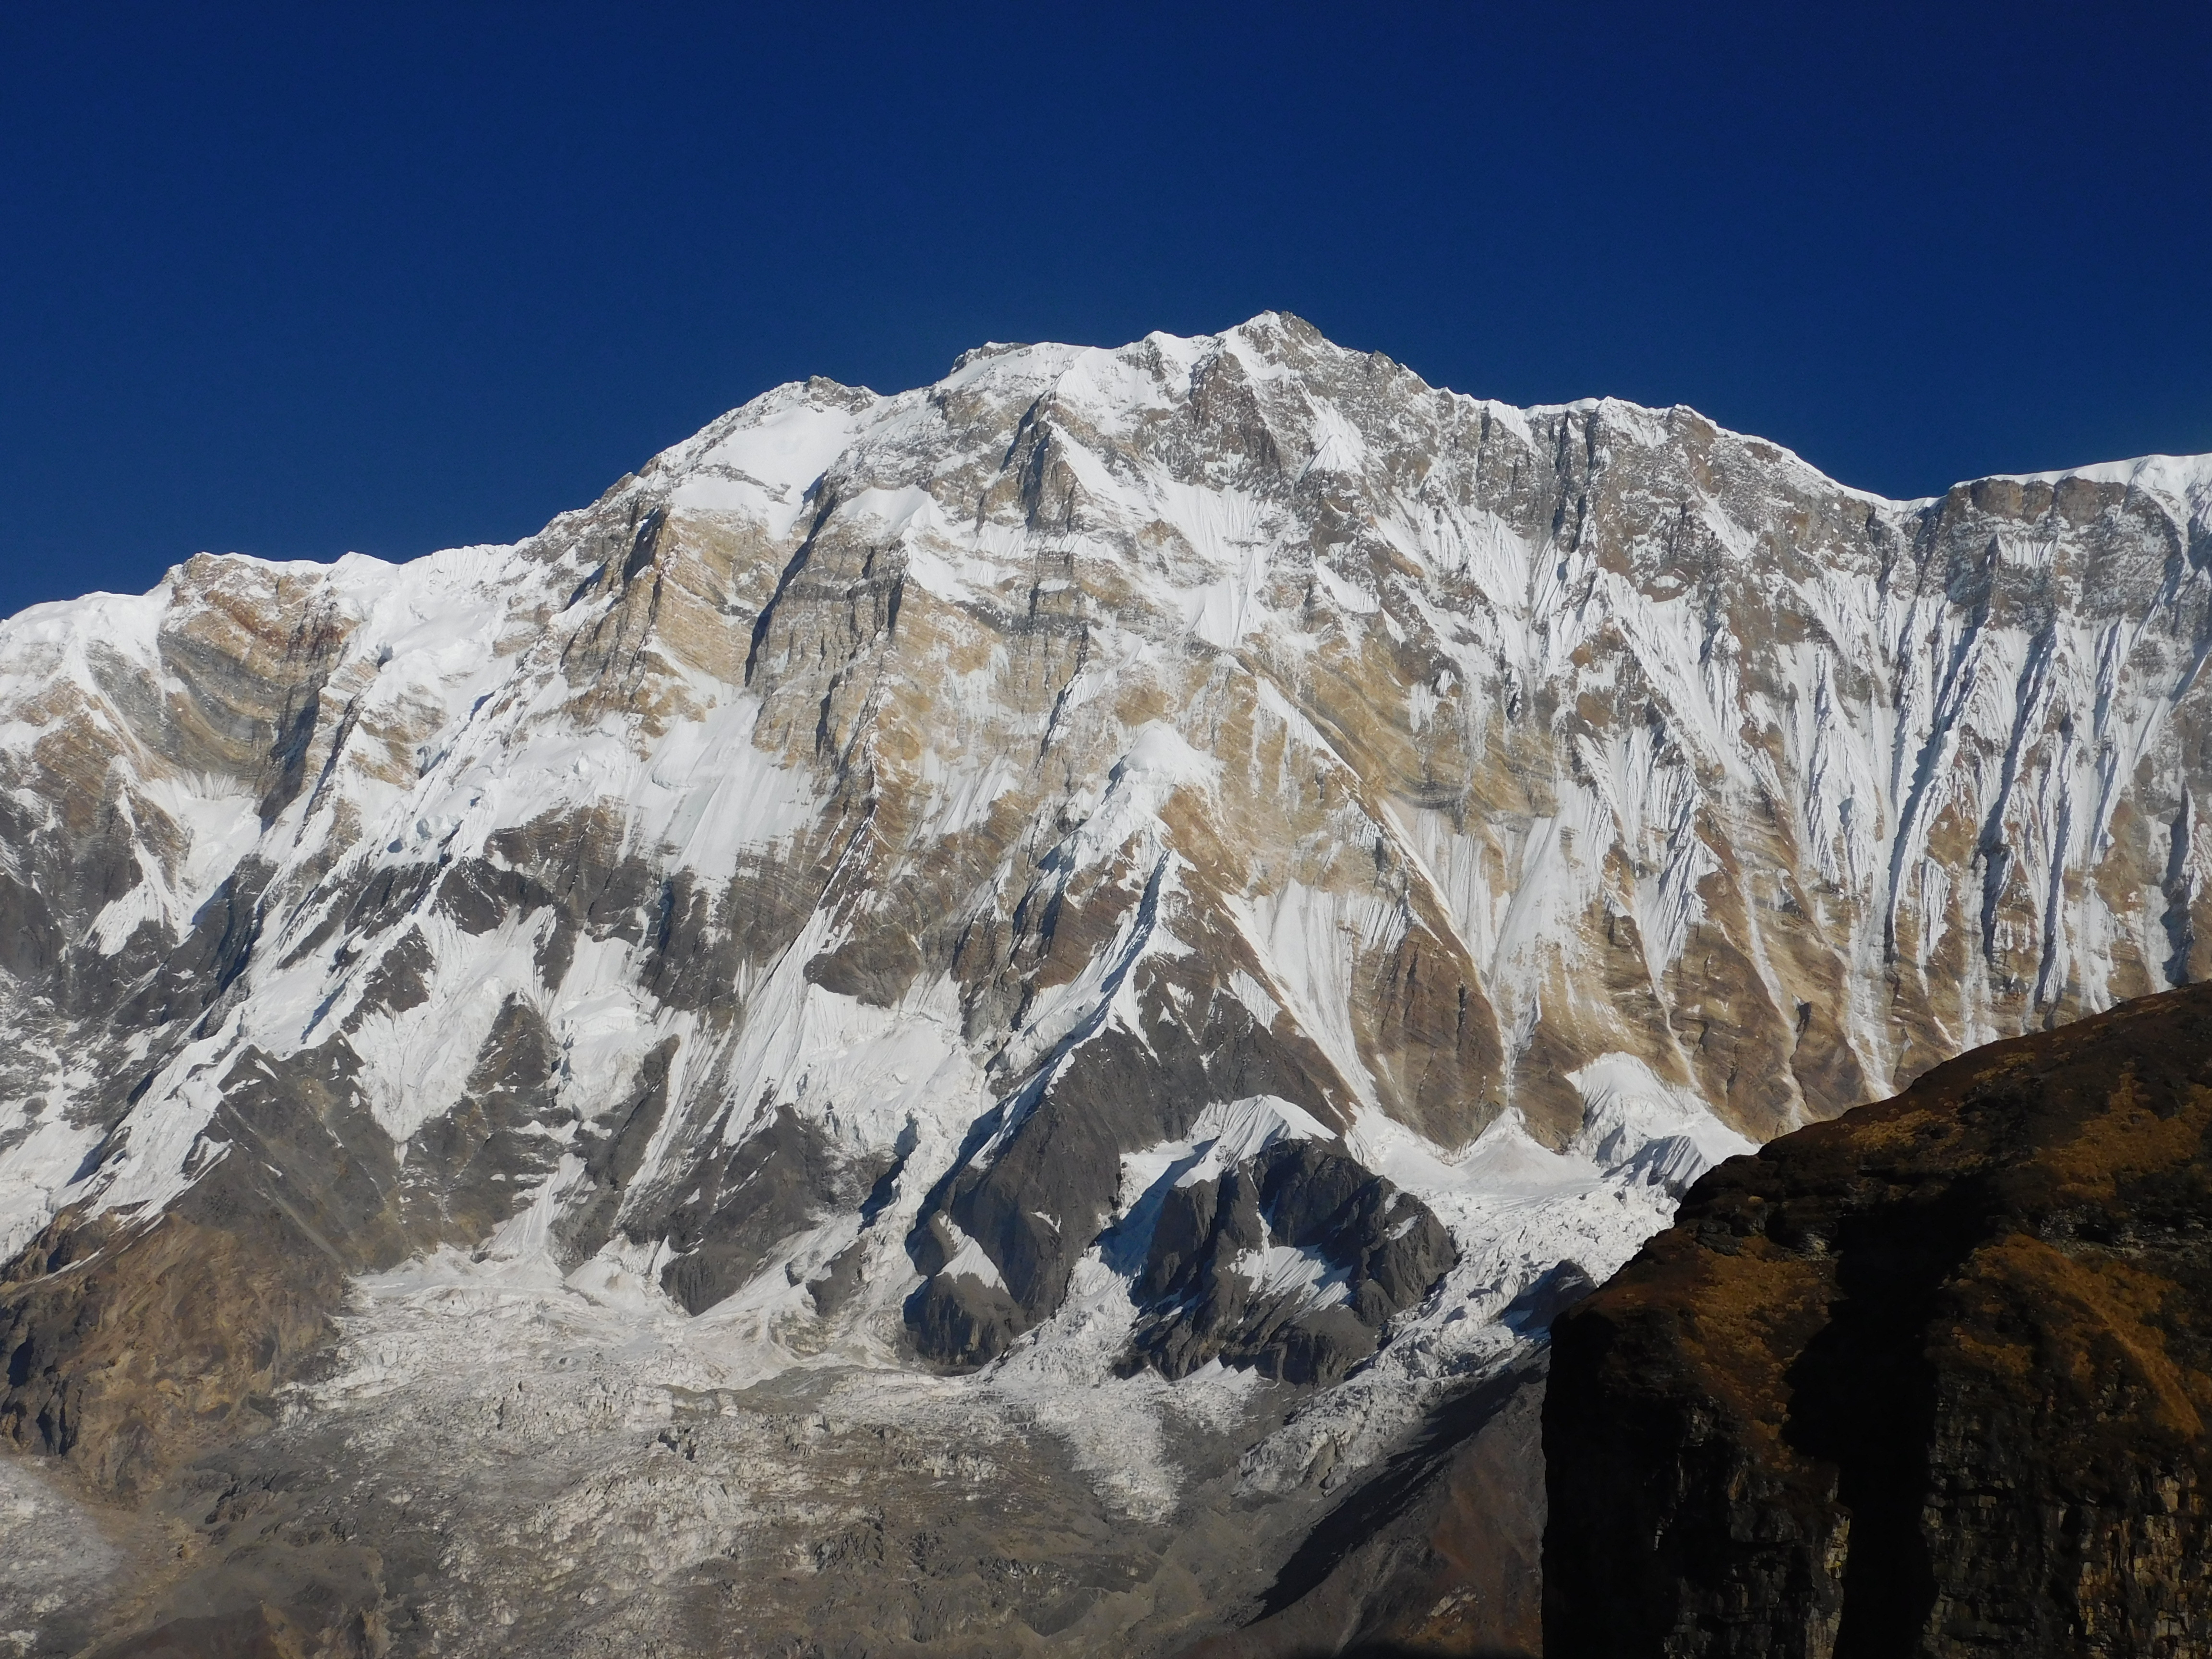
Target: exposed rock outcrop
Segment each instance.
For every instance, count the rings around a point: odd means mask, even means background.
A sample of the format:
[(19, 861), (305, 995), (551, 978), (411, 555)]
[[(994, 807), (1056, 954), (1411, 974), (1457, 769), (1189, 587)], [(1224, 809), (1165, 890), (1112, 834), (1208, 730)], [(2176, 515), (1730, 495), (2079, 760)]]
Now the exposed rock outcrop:
[(1132, 1291), (1144, 1312), (1132, 1341), (1132, 1363), (1149, 1363), (1173, 1378), (1215, 1359), (1257, 1366), (1262, 1374), (1302, 1383), (1331, 1383), (1369, 1354), (1389, 1319), (1419, 1302), (1451, 1264), (1455, 1252), (1449, 1235), (1425, 1204), (1367, 1170), (1334, 1141), (1304, 1137), (1278, 1139), (1236, 1167), (1184, 1172), (1157, 1194), (1157, 1209), (1136, 1218), (1151, 1231)]
[(20, 1450), (72, 1458), (91, 1485), (125, 1499), (144, 1495), (184, 1456), (272, 1421), (276, 1389), (328, 1343), (346, 1287), (343, 1264), (289, 1216), (221, 1180), (201, 1186), (171, 1211), (143, 1222), (114, 1213), (88, 1222), (65, 1215), (40, 1235), (0, 1281), (0, 1357), (5, 1357), (6, 1394), (0, 1397), (0, 1435)]
[(2184, 1659), (2212, 1645), (2212, 987), (2142, 1000), (2057, 1031), (1989, 1046), (1936, 1069), (1899, 1097), (1782, 1139), (1704, 1177), (1669, 1230), (1557, 1326), (1544, 1437), (1550, 1501), (1545, 1548), (1545, 1650), (1551, 1659), (1697, 1654), (1757, 1659), (1886, 1659), (1911, 1655)]

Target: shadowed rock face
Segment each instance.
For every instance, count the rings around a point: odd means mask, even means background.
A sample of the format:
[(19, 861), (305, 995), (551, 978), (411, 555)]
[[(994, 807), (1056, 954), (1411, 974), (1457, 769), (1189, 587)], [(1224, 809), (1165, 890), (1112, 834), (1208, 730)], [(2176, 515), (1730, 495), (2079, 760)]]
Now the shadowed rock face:
[(1545, 1650), (1555, 1659), (1688, 1653), (1739, 1656), (2181, 1656), (2212, 1652), (2212, 988), (2191, 988), (2141, 1001), (2057, 1031), (1990, 1046), (1936, 1069), (1900, 1097), (1787, 1137), (1712, 1171), (1691, 1192), (1674, 1227), (1557, 1325), (1544, 1435), (1550, 1505), (1545, 1546)]
[(1184, 1659), (1305, 1659), (1341, 1655), (1352, 1659), (1412, 1659), (1412, 1655), (1461, 1656), (1467, 1659), (1528, 1659), (1541, 1650), (1540, 1552), (1545, 1522), (1539, 1422), (1545, 1390), (1540, 1358), (1449, 1402), (1376, 1472), (1322, 1516), (1277, 1572), (1255, 1618), (1241, 1630), (1198, 1644)]
[[(1371, 1352), (1386, 1322), (1422, 1298), (1450, 1264), (1455, 1250), (1449, 1235), (1427, 1207), (1327, 1142), (1297, 1139), (1271, 1145), (1249, 1162), (1209, 1179), (1173, 1185), (1160, 1195), (1133, 1294), (1146, 1311), (1133, 1335), (1130, 1364), (1152, 1364), (1170, 1377), (1181, 1377), (1212, 1360), (1255, 1366), (1264, 1375), (1300, 1383), (1331, 1383)], [(1335, 1294), (1318, 1306), (1304, 1292), (1316, 1279)]]

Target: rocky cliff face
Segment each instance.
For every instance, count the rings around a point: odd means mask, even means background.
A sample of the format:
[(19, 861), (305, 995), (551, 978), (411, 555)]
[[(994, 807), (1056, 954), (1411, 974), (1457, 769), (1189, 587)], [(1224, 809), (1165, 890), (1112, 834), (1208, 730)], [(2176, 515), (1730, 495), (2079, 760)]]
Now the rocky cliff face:
[[(1546, 1274), (1605, 1276), (1710, 1161), (1879, 1094), (1963, 1047), (2187, 980), (2206, 963), (2203, 662), (2212, 624), (2212, 464), (2158, 459), (1880, 501), (1692, 414), (1602, 402), (1524, 410), (1453, 395), (1272, 314), (1217, 337), (976, 350), (936, 386), (891, 398), (815, 380), (765, 394), (520, 545), (319, 567), (200, 556), (150, 594), (38, 608), (0, 627), (0, 1426), (125, 1493), (252, 1426), (353, 1411), (477, 1412), (434, 1304), (538, 1308), (489, 1365), (550, 1366), (577, 1298), (642, 1397), (669, 1385), (626, 1344), (672, 1344), (732, 1388), (974, 1372), (1063, 1425), (1077, 1470), (1258, 1424), (1247, 1495), (1340, 1483), (1444, 1395), (1512, 1356)], [(1197, 1462), (1161, 1449), (1123, 1498), (1170, 1504)]]
[(2212, 990), (2191, 988), (2045, 1034), (1993, 1045), (1935, 1070), (1899, 1097), (1787, 1137), (1704, 1178), (1667, 1231), (1613, 1282), (1559, 1322), (1545, 1424), (1550, 1509), (1545, 1549), (1545, 1651), (1551, 1656), (2191, 1655), (2212, 1652)]

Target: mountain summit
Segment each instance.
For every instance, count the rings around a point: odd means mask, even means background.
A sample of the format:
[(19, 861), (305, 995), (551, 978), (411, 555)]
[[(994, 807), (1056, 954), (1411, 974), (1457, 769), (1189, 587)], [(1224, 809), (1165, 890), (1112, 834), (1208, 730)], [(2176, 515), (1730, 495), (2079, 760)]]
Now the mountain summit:
[[(2212, 457), (1978, 481), (1922, 502), (1881, 501), (1692, 412), (1601, 401), (1522, 410), (1451, 393), (1273, 313), (1214, 337), (978, 349), (934, 386), (889, 398), (818, 380), (767, 392), (518, 545), (325, 566), (200, 556), (149, 594), (37, 607), (0, 626), (0, 1428), (106, 1493), (151, 1503), (318, 1456), (356, 1483), (362, 1539), (289, 1546), (296, 1600), (442, 1651), (556, 1650), (617, 1636), (684, 1652), (702, 1606), (740, 1607), (760, 1630), (957, 1628), (1107, 1653), (1179, 1641), (1259, 1595), (1255, 1565), (1441, 1399), (1516, 1360), (1562, 1283), (1610, 1273), (1710, 1163), (1893, 1090), (1963, 1048), (2191, 980), (2212, 963), (2205, 658), (2212, 647)], [(903, 1548), (877, 1486), (913, 1480), (935, 1550), (906, 1580), (831, 1569)], [(520, 1589), (533, 1527), (559, 1534), (554, 1594)], [(440, 1542), (403, 1497), (431, 1493), (478, 1530)], [(961, 1490), (1032, 1492), (1030, 1519), (956, 1503)], [(170, 1609), (248, 1604), (218, 1569)], [(1289, 1516), (1224, 1542), (1222, 1504)]]

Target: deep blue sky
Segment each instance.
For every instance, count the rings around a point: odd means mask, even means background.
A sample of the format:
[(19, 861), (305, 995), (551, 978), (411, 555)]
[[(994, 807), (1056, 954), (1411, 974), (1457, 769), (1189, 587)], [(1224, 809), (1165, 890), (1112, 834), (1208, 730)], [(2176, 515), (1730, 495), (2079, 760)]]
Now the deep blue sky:
[(0, 18), (0, 611), (98, 586), (137, 590), (200, 548), (318, 557), (515, 538), (762, 388), (815, 371), (888, 391), (924, 382), (986, 338), (1122, 343), (1155, 328), (1204, 332), (1279, 307), (1457, 389), (1528, 403), (1604, 392), (1698, 409), (1790, 445), (1849, 483), (1908, 495), (1979, 473), (2212, 447), (2212, 6), (1054, 5), (1000, 6), (5, 6)]

